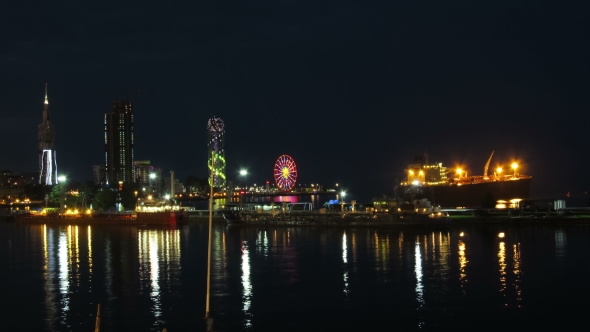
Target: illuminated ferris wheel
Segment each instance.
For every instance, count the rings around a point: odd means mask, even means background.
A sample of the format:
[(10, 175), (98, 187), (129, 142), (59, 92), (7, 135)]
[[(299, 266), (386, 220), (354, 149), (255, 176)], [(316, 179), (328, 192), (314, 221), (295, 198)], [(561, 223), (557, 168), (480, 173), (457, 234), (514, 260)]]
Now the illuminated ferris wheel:
[(295, 186), (297, 178), (297, 170), (295, 162), (293, 158), (287, 155), (281, 155), (277, 160), (274, 166), (274, 178), (277, 185), (280, 190), (285, 191), (290, 191)]

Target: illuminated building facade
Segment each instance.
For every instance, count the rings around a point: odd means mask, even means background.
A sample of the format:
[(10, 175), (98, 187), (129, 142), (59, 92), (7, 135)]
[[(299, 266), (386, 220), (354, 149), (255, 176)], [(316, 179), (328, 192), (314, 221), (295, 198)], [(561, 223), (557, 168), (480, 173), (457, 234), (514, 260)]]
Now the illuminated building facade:
[[(216, 188), (225, 188), (226, 184), (226, 165), (224, 149), (224, 139), (225, 137), (224, 124), (223, 120), (214, 117), (208, 120), (208, 158), (209, 180), (209, 184)], [(214, 171), (214, 183), (211, 182), (211, 170), (212, 166)]]
[(133, 115), (133, 111), (132, 102), (125, 100), (117, 100), (112, 102), (112, 112), (105, 114), (104, 119), (105, 166), (105, 170), (106, 184), (115, 187), (120, 183), (135, 183), (134, 156)]
[[(155, 168), (151, 164), (149, 160), (143, 160), (141, 161), (134, 161), (135, 172), (136, 180), (140, 185), (150, 185), (153, 180), (154, 179), (150, 179), (150, 175), (156, 172)], [(154, 175), (151, 176), (154, 177)], [(157, 172), (160, 173), (162, 172)]]
[(39, 160), (39, 183), (43, 185), (53, 185), (58, 183), (57, 178), (57, 172), (56, 153), (54, 147), (55, 133), (55, 129), (53, 124), (50, 120), (48, 106), (47, 84), (46, 83), (43, 117), (43, 122), (38, 127), (38, 138)]
[(97, 185), (102, 185), (106, 184), (105, 166), (101, 165), (93, 165), (92, 168), (93, 172), (94, 182)]

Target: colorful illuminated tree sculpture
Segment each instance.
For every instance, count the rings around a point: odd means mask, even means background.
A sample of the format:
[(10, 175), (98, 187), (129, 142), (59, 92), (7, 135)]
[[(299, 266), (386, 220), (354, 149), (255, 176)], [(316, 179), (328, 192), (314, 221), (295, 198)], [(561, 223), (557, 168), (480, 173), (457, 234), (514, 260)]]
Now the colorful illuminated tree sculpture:
[[(219, 118), (214, 118), (208, 119), (208, 168), (211, 174), (211, 167), (214, 171), (214, 183), (211, 183), (211, 177), (209, 177), (209, 184), (216, 188), (223, 188), (226, 184), (226, 164), (224, 150), (224, 122)], [(214, 159), (212, 163), (212, 158)]]

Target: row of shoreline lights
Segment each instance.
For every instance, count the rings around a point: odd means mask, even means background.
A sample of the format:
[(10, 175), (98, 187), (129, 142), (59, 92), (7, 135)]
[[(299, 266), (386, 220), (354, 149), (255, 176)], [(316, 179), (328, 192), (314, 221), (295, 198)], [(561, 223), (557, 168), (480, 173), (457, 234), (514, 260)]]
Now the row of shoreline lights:
[[(498, 238), (505, 238), (505, 233), (503, 232), (499, 232), (498, 234)], [(466, 236), (465, 235), (465, 233), (464, 232), (460, 232), (459, 236), (462, 237)]]
[[(248, 171), (245, 169), (240, 169), (239, 174), (242, 177), (244, 177), (248, 175)], [(316, 185), (314, 184), (312, 182), (311, 187), (313, 187)], [(337, 183), (336, 184), (337, 189), (339, 185), (338, 183)], [(318, 188), (319, 186), (319, 184), (317, 184)]]
[[(514, 173), (513, 176), (516, 177), (516, 171), (518, 167), (518, 164), (515, 162), (511, 164), (511, 168), (514, 169)], [(463, 173), (463, 169), (461, 168), (457, 168), (455, 173), (459, 175), (460, 178)], [(502, 167), (498, 167), (496, 170), (496, 171), (497, 174), (501, 174), (503, 170), (503, 168)], [(467, 172), (465, 172), (465, 176), (467, 176)]]

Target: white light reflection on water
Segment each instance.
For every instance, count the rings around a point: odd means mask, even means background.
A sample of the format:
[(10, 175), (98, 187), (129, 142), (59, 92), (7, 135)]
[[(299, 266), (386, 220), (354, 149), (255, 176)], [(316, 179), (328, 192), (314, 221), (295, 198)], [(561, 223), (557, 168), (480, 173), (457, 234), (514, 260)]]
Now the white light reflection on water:
[(106, 236), (105, 241), (105, 260), (104, 264), (105, 272), (105, 291), (110, 302), (116, 298), (113, 288), (113, 283), (114, 285), (113, 279), (114, 275), (113, 262), (112, 251), (111, 238)]
[(258, 253), (263, 255), (264, 258), (268, 257), (268, 239), (267, 232), (265, 231), (263, 232), (259, 232), (257, 237), (256, 248)]
[(69, 267), (68, 260), (69, 262), (68, 253), (68, 236), (67, 231), (63, 231), (59, 233), (58, 246), (58, 258), (59, 266), (58, 264), (59, 274), (59, 290), (62, 297), (61, 302), (62, 316), (63, 320), (62, 323), (65, 324), (66, 322), (66, 315), (69, 310)]
[(156, 319), (158, 321), (162, 313), (161, 309), (159, 277), (159, 271), (158, 248), (157, 233), (153, 232), (148, 232), (149, 249), (149, 259), (150, 273), (151, 289), (150, 296), (152, 300), (153, 304), (152, 311)]
[(346, 263), (347, 263), (347, 247), (346, 238), (346, 234), (345, 230), (343, 234), (342, 247), (342, 252), (343, 262)]
[(566, 233), (562, 230), (556, 230), (555, 233), (555, 253), (557, 258), (560, 259), (564, 257), (565, 255), (565, 250), (567, 242)]
[[(416, 294), (416, 298), (418, 302), (418, 311), (424, 307), (424, 287), (422, 281), (423, 274), (422, 269), (422, 260), (419, 240), (417, 237), (415, 244), (415, 271), (414, 271), (416, 279), (416, 286), (415, 290)], [(421, 328), (425, 325), (421, 317), (419, 324), (418, 322), (418, 327)]]
[(250, 278), (250, 262), (249, 251), (247, 241), (242, 241), (242, 275), (243, 297), (243, 311), (245, 315), (244, 325), (247, 329), (252, 327), (251, 317), (253, 317), (249, 311), (251, 306), (252, 292), (252, 286)]
[(52, 330), (52, 324), (56, 319), (58, 312), (58, 308), (54, 305), (55, 301), (55, 288), (53, 283), (55, 264), (54, 256), (49, 253), (54, 253), (53, 229), (47, 230), (47, 226), (43, 224), (43, 236), (44, 258), (44, 289), (47, 317), (46, 319), (48, 331)]
[[(342, 252), (343, 264), (347, 264), (348, 261), (347, 257), (348, 253), (347, 252), (347, 240), (346, 233), (344, 230), (343, 234), (342, 245)], [(344, 285), (344, 289), (343, 291), (345, 295), (345, 299), (348, 300), (349, 289), (348, 288), (349, 283), (348, 282), (348, 272), (346, 269), (347, 265), (345, 265), (345, 270), (343, 276)]]

